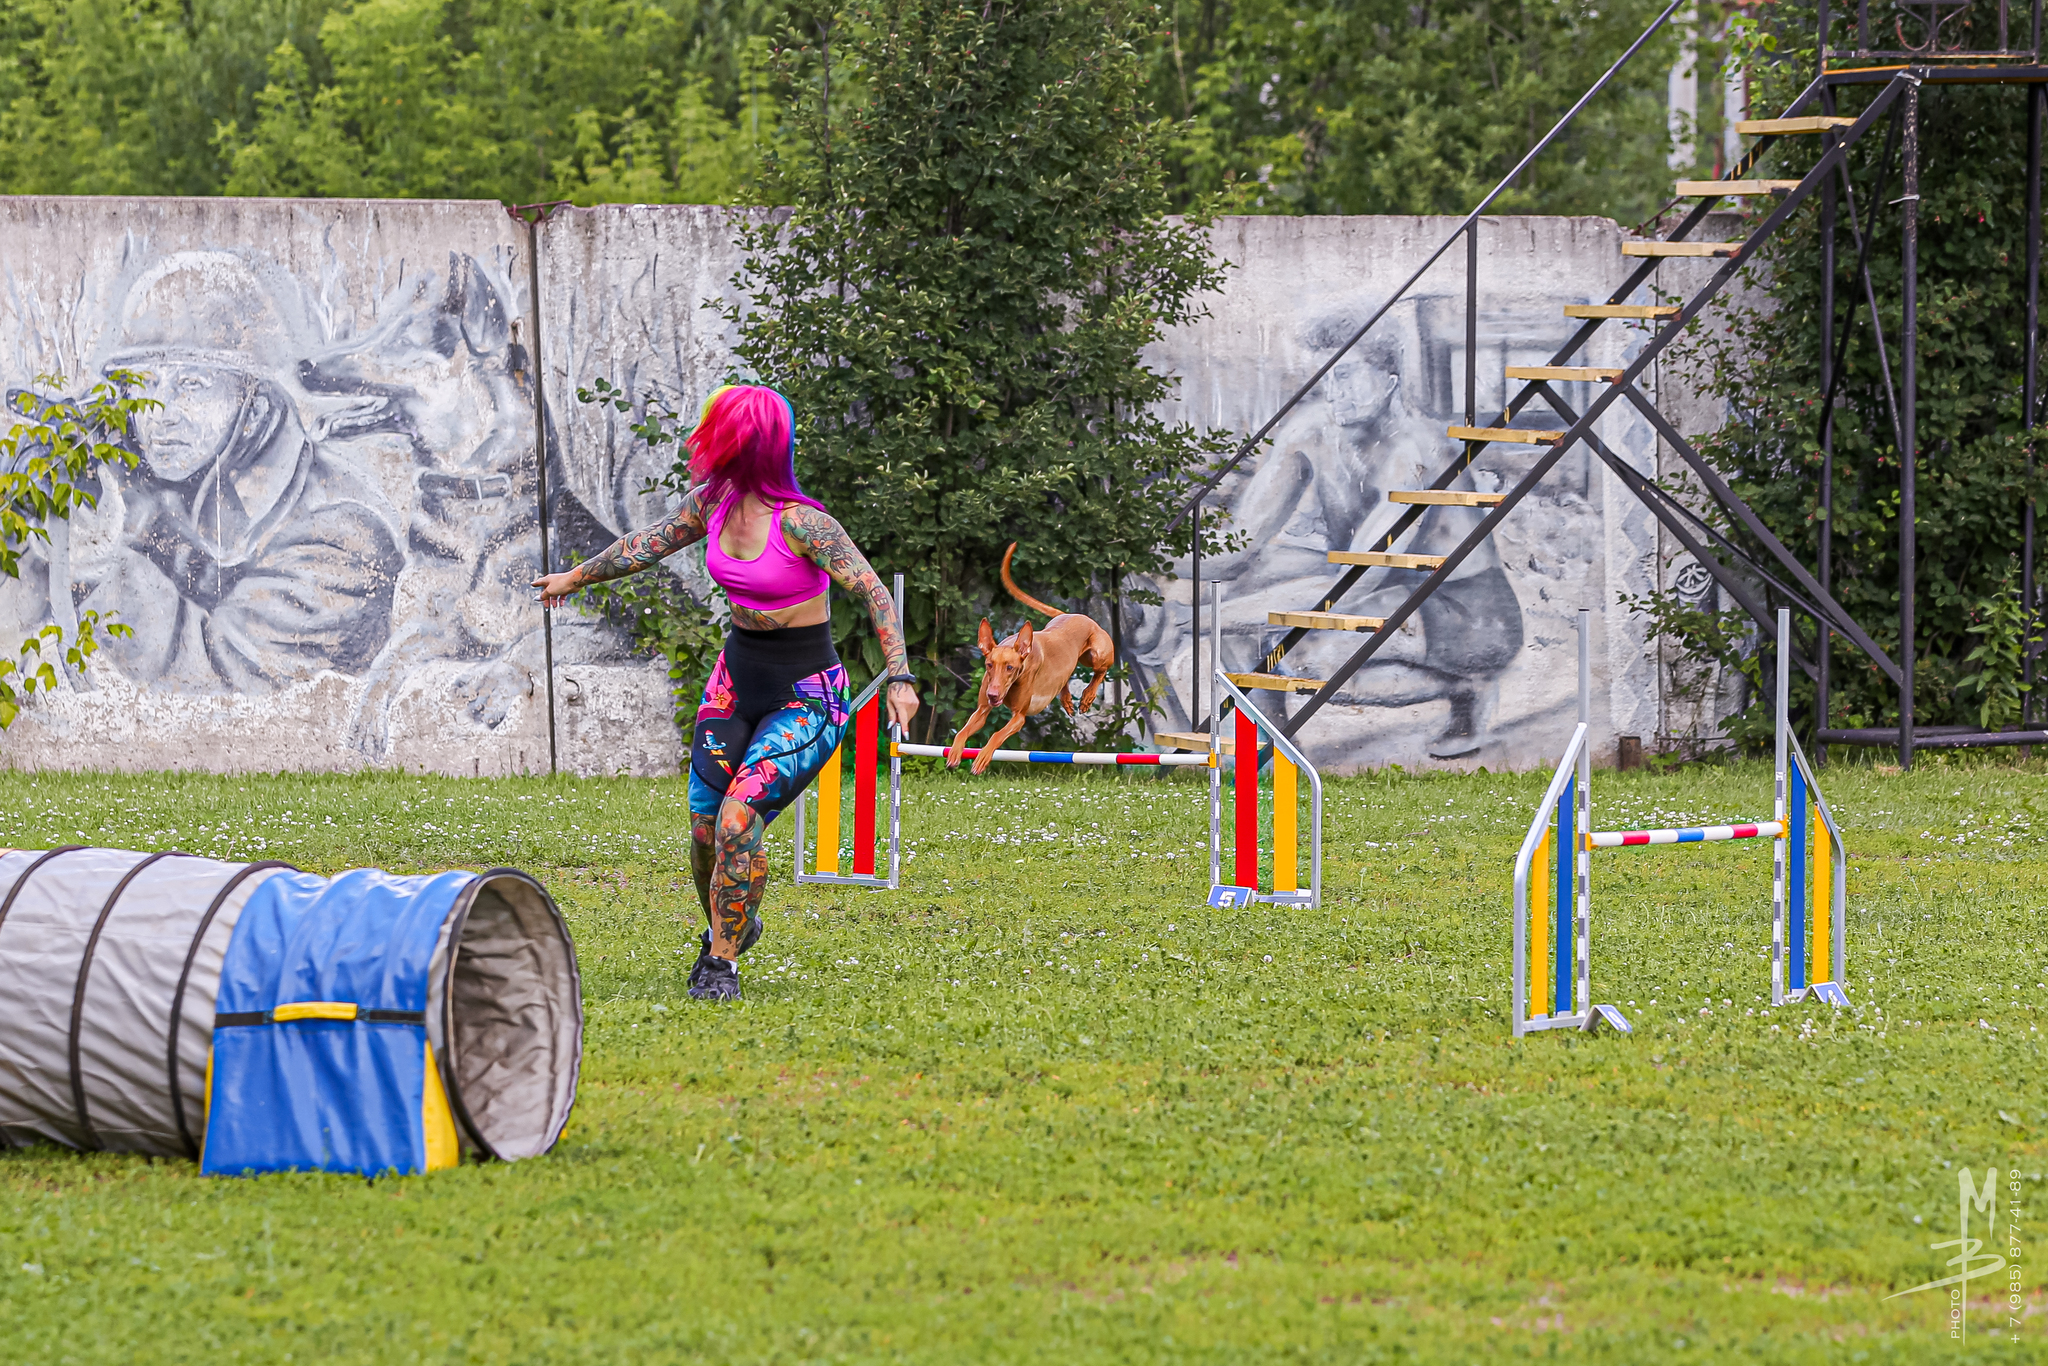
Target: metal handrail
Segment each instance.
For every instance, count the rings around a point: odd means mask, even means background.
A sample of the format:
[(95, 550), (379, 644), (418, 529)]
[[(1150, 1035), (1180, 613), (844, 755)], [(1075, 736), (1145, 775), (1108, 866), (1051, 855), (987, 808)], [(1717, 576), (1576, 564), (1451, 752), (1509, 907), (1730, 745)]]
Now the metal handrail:
[(1654, 21), (1475, 207), (1413, 273), (1351, 337), (1328, 358), (1238, 450), (1226, 463), (1213, 472), (1162, 531), (1162, 539), (1172, 534), (1238, 464), (1251, 454), (1336, 365), (1407, 293), (1512, 184), (1545, 151), (1686, 1), (1672, 0)]
[(1571, 449), (1586, 438), (1610, 408), (1630, 391), (1645, 370), (1688, 328), (1701, 311), (1799, 208), (1854, 144), (1884, 115), (1903, 89), (1919, 84), (1921, 77), (1912, 71), (1900, 71), (1843, 133), (1741, 246), (1635, 356), (1612, 382), (1602, 386), (1592, 402), (1505, 495), (1410, 593), (1288, 722), (1289, 734), (1296, 733), (1326, 705), (1340, 683), (1354, 675), (1492, 532)]

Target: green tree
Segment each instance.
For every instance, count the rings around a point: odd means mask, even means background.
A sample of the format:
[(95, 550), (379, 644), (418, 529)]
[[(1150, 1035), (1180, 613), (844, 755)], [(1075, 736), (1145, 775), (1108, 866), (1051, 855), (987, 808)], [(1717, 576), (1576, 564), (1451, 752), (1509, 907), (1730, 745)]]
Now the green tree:
[[(20, 579), (23, 554), (34, 540), (47, 540), (50, 519), (68, 519), (75, 508), (96, 506), (96, 467), (110, 462), (132, 467), (138, 459), (125, 443), (135, 414), (161, 406), (157, 400), (133, 396), (147, 377), (132, 371), (114, 370), (76, 403), (23, 391), (8, 396), (10, 423), (0, 442), (0, 575)], [(11, 725), (28, 696), (56, 687), (58, 662), (82, 673), (97, 650), (103, 614), (90, 610), (79, 615), (69, 638), (61, 623), (48, 623), (20, 643), (14, 659), (0, 657), (0, 730)], [(37, 376), (37, 385), (61, 391), (65, 383), (61, 376)], [(107, 620), (103, 628), (115, 638), (132, 635), (130, 627)]]
[(0, 193), (466, 196), (528, 202), (543, 199), (724, 202), (743, 196), (762, 141), (779, 126), (760, 69), (768, 33), (786, 13), (780, 0), (307, 0), (9, 0), (0, 6)]
[(1003, 548), (1018, 541), (1017, 573), (1041, 592), (1081, 600), (1104, 591), (1115, 574), (1163, 570), (1165, 524), (1227, 438), (1165, 423), (1153, 414), (1175, 381), (1145, 365), (1141, 350), (1166, 328), (1198, 315), (1200, 295), (1222, 282), (1201, 221), (1168, 220), (1159, 128), (1143, 101), (1141, 43), (1157, 16), (1129, 0), (889, 0), (826, 18), (827, 43), (792, 32), (776, 67), (797, 134), (770, 162), (790, 215), (745, 232), (746, 265), (735, 281), (748, 302), (733, 309), (743, 363), (789, 395), (798, 413), (800, 477), (843, 521), (881, 571), (908, 573), (910, 642), (941, 707), (972, 677), (968, 647), (992, 601)]
[[(210, 194), (219, 192), (227, 165), (214, 140), (217, 124), (253, 118), (269, 52), (287, 40), (317, 53), (314, 34), (334, 0), (9, 0), (0, 6), (0, 192), (56, 194)], [(324, 58), (313, 69), (324, 76)]]
[(232, 194), (496, 198), (520, 203), (560, 197), (578, 202), (729, 202), (741, 195), (778, 120), (765, 101), (762, 30), (782, 12), (763, 0), (727, 9), (688, 1), (590, 0), (548, 7), (523, 0), (362, 0), (330, 13), (318, 28), (318, 52), (332, 73), (323, 79), (301, 43), (283, 42), (272, 52), (253, 120), (225, 125), (217, 138), (231, 165), (224, 188)]
[[(1149, 96), (1163, 115), (1187, 121), (1173, 143), (1173, 168), (1181, 193), (1198, 196), (1229, 188), (1246, 210), (1307, 213), (1464, 213), (1498, 182), (1664, 7), (1660, 0), (1469, 0), (1459, 5), (1370, 0), (1315, 4), (1284, 0), (1173, 0), (1162, 39), (1150, 48)], [(1649, 215), (1668, 189), (1666, 75), (1678, 52), (1679, 30), (1669, 25), (1497, 207), (1502, 212), (1603, 213), (1633, 222)]]
[[(2025, 329), (2025, 93), (2023, 87), (1928, 85), (1921, 90), (1919, 362), (1917, 437), (1916, 718), (1922, 725), (2011, 719), (2019, 696), (2016, 676), (2021, 623), (2006, 576), (2020, 545), (2023, 502), (2048, 493), (2038, 465), (2048, 431), (2028, 429), (2020, 408)], [(1768, 284), (1768, 296), (1701, 333), (1692, 352), (1702, 377), (1730, 406), (1730, 419), (1701, 449), (1780, 539), (1810, 566), (1818, 562), (1820, 525), (1820, 239), (1818, 207), (1808, 207), (1777, 236), (1756, 282)], [(1898, 658), (1900, 454), (1868, 313), (1859, 306), (1834, 411), (1833, 581), (1836, 599), (1894, 658)], [(1814, 9), (1799, 4), (1772, 11), (1753, 56), (1758, 105), (1780, 106), (1812, 77)], [(1896, 151), (1870, 255), (1870, 271), (1896, 383), (1902, 318), (1900, 183)], [(1837, 726), (1897, 724), (1897, 688), (1838, 638), (1830, 719)], [(1851, 150), (1861, 212), (1872, 213), (1873, 170), (1886, 145), (1881, 129)], [(1861, 289), (1845, 211), (1838, 240), (1837, 314)], [(1763, 174), (1800, 175), (1819, 153), (1817, 138), (1782, 142)], [(1727, 658), (1754, 657), (1756, 642), (1736, 650), (1678, 632), (1677, 638)], [(1841, 113), (1858, 113), (1877, 87), (1844, 89)], [(1811, 712), (1812, 686), (1795, 672), (1799, 706)]]

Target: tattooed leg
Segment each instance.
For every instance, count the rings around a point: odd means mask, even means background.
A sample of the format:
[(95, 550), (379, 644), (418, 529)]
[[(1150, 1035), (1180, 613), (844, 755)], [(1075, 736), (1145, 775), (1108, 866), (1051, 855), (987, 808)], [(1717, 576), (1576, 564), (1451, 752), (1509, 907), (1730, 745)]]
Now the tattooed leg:
[(711, 894), (715, 859), (715, 816), (692, 811), (691, 872), (707, 926), (713, 922)]
[(728, 800), (721, 805), (717, 821), (715, 855), (709, 891), (713, 956), (733, 960), (758, 937), (759, 905), (766, 879), (765, 824), (759, 814), (745, 803)]

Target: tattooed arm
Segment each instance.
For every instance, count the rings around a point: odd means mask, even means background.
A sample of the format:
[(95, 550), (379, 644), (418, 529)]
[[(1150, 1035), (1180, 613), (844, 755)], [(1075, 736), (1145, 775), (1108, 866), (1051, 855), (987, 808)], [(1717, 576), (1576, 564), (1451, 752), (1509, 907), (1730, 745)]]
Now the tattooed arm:
[[(905, 636), (893, 600), (873, 568), (839, 523), (829, 514), (800, 503), (784, 509), (781, 527), (792, 548), (816, 562), (843, 588), (866, 602), (883, 652), (885, 673), (904, 677), (910, 673)], [(914, 686), (896, 682), (887, 691), (889, 719), (907, 728), (918, 706)]]
[(627, 534), (590, 560), (561, 573), (543, 575), (533, 581), (533, 586), (541, 589), (544, 606), (558, 606), (572, 593), (589, 585), (633, 574), (706, 537), (707, 519), (701, 503), (702, 486), (686, 492), (679, 506), (663, 521), (647, 529)]

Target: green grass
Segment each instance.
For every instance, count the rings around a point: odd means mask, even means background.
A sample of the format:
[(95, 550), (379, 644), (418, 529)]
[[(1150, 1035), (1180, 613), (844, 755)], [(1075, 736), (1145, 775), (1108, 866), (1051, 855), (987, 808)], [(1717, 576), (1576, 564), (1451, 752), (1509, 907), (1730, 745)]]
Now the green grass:
[[(1637, 1035), (1507, 1037), (1508, 871), (1541, 777), (1381, 777), (1330, 782), (1324, 909), (1208, 911), (1201, 776), (1044, 771), (910, 782), (904, 891), (793, 888), (780, 832), (762, 945), (746, 962), (743, 1006), (700, 1007), (681, 991), (696, 914), (683, 874), (684, 796), (678, 783), (0, 775), (0, 845), (81, 842), (288, 858), (311, 870), (524, 866), (550, 884), (576, 933), (587, 992), (588, 1042), (577, 1114), (551, 1157), (378, 1183), (321, 1175), (202, 1181), (189, 1164), (41, 1149), (0, 1156), (0, 1361), (1488, 1361), (1554, 1357), (1583, 1362), (2046, 1360), (2033, 1209), (2022, 1212), (2021, 1284), (2033, 1320), (2008, 1342), (2002, 1278), (1972, 1282), (1969, 1341), (1947, 1339), (1943, 1291), (1883, 1298), (1948, 1272), (1929, 1243), (1955, 1237), (1959, 1167), (2019, 1169), (2024, 1206), (2038, 1193), (2048, 1119), (2040, 1032), (2048, 995), (2048, 797), (2039, 770), (1932, 762), (1908, 777), (1838, 768), (1825, 785), (1848, 830), (1852, 1010), (1768, 1011), (1769, 849), (1766, 842), (1603, 854), (1595, 860), (1595, 993), (1625, 1006)], [(1596, 778), (1600, 826), (1768, 817), (1769, 773), (1757, 766)]]

